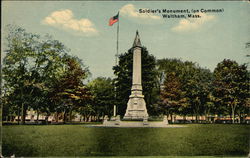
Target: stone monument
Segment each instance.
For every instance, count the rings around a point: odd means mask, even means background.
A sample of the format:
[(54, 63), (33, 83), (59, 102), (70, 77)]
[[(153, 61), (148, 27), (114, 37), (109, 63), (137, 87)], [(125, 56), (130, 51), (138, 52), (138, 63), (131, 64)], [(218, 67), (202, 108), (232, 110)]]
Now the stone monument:
[(144, 99), (144, 95), (142, 94), (141, 71), (141, 56), (142, 48), (138, 31), (137, 30), (136, 35), (132, 48), (131, 48), (133, 52), (133, 69), (132, 82), (131, 95), (129, 96), (129, 100), (127, 104), (127, 107), (126, 112), (123, 119), (128, 120), (143, 120), (144, 118), (148, 118), (148, 112), (147, 114), (146, 104)]
[[(169, 125), (167, 116), (164, 117), (163, 121), (149, 121), (146, 105), (144, 98), (144, 96), (142, 93), (141, 64), (141, 58), (142, 48), (138, 31), (137, 30), (135, 39), (132, 48), (131, 48), (133, 52), (133, 69), (132, 82), (131, 95), (129, 96), (129, 100), (127, 104), (127, 107), (126, 112), (123, 118), (123, 120), (121, 120), (119, 115), (115, 116), (115, 112), (113, 117), (112, 115), (110, 121), (107, 115), (105, 116), (103, 120), (103, 124), (94, 125), (90, 125), (88, 126), (95, 127), (109, 127), (130, 128), (138, 127), (149, 128), (171, 128), (180, 127), (184, 127), (186, 126), (176, 125)], [(134, 120), (132, 121), (125, 121), (127, 120)], [(114, 110), (116, 110), (115, 107)]]

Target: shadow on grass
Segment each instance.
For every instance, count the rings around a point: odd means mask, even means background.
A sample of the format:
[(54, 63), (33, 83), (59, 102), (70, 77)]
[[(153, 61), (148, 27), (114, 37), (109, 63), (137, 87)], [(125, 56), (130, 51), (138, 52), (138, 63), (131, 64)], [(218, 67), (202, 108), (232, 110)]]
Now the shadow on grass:
[(5, 139), (2, 143), (3, 145), (2, 144), (3, 155), (6, 156), (17, 155), (21, 155), (27, 157), (29, 156), (38, 154), (36, 148), (33, 147), (33, 144), (31, 145), (25, 142), (21, 142), (20, 140), (11, 140), (5, 141)]
[(186, 128), (89, 128), (82, 125), (45, 125), (41, 126), (31, 125), (24, 126), (3, 126), (3, 152), (4, 156), (9, 156), (13, 154), (17, 156), (37, 156), (41, 157), (48, 156), (123, 156), (150, 156), (146, 158), (158, 156), (166, 157), (167, 156), (199, 156), (212, 155), (216, 156), (239, 155), (248, 155), (248, 148), (250, 126), (240, 125), (190, 125)]
[(161, 156), (165, 155), (180, 156), (199, 156), (214, 155), (223, 156), (232, 155), (230, 156), (247, 155), (248, 153), (248, 141), (247, 136), (249, 139), (249, 126), (245, 126), (215, 125), (191, 125), (187, 128), (115, 128), (93, 128), (92, 133), (95, 137), (95, 146), (91, 148), (93, 150), (90, 152), (91, 156), (154, 156)]
[(190, 144), (186, 140), (190, 133), (190, 131), (186, 129), (168, 128), (96, 128), (91, 132), (95, 135), (95, 140), (96, 144), (92, 149), (91, 156), (101, 156), (99, 155), (106, 156), (148, 156), (177, 155), (195, 155), (195, 149), (192, 144)]

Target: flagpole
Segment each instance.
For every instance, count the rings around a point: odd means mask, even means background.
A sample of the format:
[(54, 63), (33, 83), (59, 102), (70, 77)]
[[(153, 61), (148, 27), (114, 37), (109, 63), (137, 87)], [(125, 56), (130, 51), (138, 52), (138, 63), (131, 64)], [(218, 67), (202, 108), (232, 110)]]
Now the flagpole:
[(119, 11), (118, 14), (118, 18), (117, 31), (117, 46), (116, 59), (116, 65), (118, 65), (118, 59), (119, 45), (119, 20), (120, 22), (119, 15)]
[[(120, 22), (119, 15), (119, 11), (118, 13), (118, 17), (117, 32), (117, 44), (116, 42), (117, 46), (117, 49), (115, 57), (116, 63), (115, 63), (117, 67), (118, 65), (118, 59), (119, 45), (119, 20)], [(115, 102), (117, 98), (117, 88), (115, 84), (114, 88), (115, 92)], [(114, 107), (114, 114), (112, 115), (116, 116), (116, 112), (118, 111), (118, 106), (117, 108), (115, 104)]]

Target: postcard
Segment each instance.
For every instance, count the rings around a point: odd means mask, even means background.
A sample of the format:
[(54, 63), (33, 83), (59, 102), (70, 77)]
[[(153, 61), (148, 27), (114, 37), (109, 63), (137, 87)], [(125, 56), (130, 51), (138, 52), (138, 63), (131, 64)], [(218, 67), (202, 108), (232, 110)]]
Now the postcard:
[(219, 156), (228, 157), (233, 156), (244, 157), (249, 156), (250, 105), (249, 80), (250, 19), (250, 3), (246, 0), (241, 1), (2, 1), (1, 46), (1, 102), (2, 106), (1, 149), (1, 157), (86, 157), (90, 156), (99, 157), (173, 157), (200, 157)]

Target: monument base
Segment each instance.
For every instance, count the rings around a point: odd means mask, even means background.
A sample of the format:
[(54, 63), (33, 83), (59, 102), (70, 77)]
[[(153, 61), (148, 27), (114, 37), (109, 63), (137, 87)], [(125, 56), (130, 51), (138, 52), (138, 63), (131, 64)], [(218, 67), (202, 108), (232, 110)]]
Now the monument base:
[(104, 117), (103, 124), (97, 125), (86, 125), (89, 127), (108, 127), (115, 128), (113, 127), (122, 128), (139, 128), (137, 127), (144, 128), (172, 128), (185, 127), (187, 126), (179, 125), (170, 125), (166, 116), (164, 117), (163, 121), (158, 121), (156, 122), (152, 121), (148, 121), (148, 119), (146, 118), (143, 119), (143, 121), (122, 121), (121, 122), (120, 117), (119, 115), (115, 117), (115, 120), (108, 120), (110, 119), (106, 116)]
[(126, 112), (123, 118), (123, 120), (143, 120), (143, 119), (148, 117), (147, 108), (146, 110), (146, 105), (145, 101), (143, 97), (144, 97), (143, 95), (139, 96), (137, 96), (131, 95), (129, 100), (127, 104), (127, 107)]

